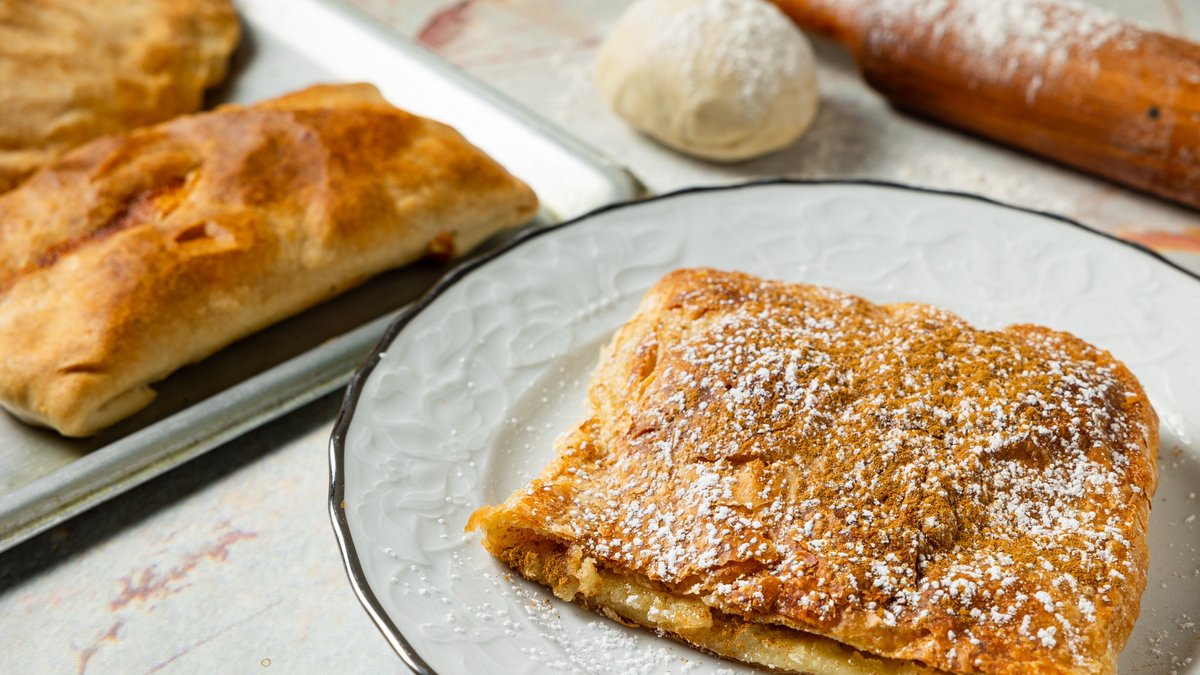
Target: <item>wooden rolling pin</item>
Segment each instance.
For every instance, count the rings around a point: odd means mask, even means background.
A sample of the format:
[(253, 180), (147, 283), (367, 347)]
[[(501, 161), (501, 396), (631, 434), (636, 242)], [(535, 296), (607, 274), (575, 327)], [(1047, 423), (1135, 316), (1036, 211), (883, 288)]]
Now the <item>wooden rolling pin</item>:
[(1047, 157), (1077, 168), (1200, 209), (1200, 45), (1143, 28), (1098, 9), (1046, 0), (773, 0), (797, 25), (840, 41), (852, 51), (867, 82), (899, 108)]

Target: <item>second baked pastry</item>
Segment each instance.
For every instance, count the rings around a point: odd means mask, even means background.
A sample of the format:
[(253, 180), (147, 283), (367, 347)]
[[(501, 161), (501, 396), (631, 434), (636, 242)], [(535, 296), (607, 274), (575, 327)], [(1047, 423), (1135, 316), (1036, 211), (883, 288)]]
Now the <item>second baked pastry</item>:
[(232, 106), (93, 142), (67, 154), (0, 199), (0, 345), (0, 403), (21, 417), (73, 436), (90, 434), (144, 407), (155, 396), (150, 384), (240, 338), (358, 284), (377, 273), (431, 254), (444, 258), (468, 250), (498, 230), (531, 219), (538, 204), (531, 189), (449, 127), (389, 106), (372, 86), (320, 86), (252, 106)]
[(101, 136), (159, 122), (200, 109), (205, 90), (224, 80), (230, 56), (238, 43), (240, 28), (231, 0), (0, 0), (0, 193), (16, 186), (35, 170), (64, 151)]

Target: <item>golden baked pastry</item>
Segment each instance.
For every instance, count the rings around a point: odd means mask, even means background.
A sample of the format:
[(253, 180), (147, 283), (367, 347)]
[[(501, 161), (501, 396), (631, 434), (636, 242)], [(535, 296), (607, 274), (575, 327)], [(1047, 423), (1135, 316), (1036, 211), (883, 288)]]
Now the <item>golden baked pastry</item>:
[(238, 42), (240, 27), (230, 0), (0, 0), (0, 131), (0, 193), (12, 188), (61, 152), (98, 137), (165, 120), (200, 108), (204, 91), (224, 79), (230, 55)]
[(448, 126), (393, 108), (369, 85), (319, 86), (250, 107), (230, 106), (95, 141), (65, 154), (0, 200), (0, 401), (15, 414), (72, 436), (90, 434), (144, 407), (155, 396), (150, 384), (248, 334), (343, 291), (380, 272), (431, 254), (442, 258), (469, 249), (499, 229), (527, 221), (536, 211), (536, 198), (529, 188)]
[(1156, 482), (1157, 418), (1134, 376), (1109, 354), (1065, 333), (1030, 325), (978, 331), (950, 312), (919, 304), (878, 305), (834, 290), (702, 269), (671, 272), (647, 293), (637, 313), (605, 347), (591, 383), (587, 419), (557, 442), (557, 456), (538, 478), (500, 505), (477, 510), (467, 527), (484, 531), (483, 545), (504, 563), (554, 591), (619, 621), (652, 628), (714, 653), (791, 673), (1111, 673), (1137, 616), (1147, 568), (1146, 527)]

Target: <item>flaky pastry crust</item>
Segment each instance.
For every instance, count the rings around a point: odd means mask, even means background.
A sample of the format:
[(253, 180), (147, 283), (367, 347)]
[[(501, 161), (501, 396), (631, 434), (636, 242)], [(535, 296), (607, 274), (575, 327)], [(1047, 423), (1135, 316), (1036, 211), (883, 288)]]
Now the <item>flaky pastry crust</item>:
[(73, 436), (88, 435), (144, 407), (155, 395), (150, 385), (183, 365), (201, 359), (233, 341), (339, 293), (380, 272), (429, 255), (444, 257), (468, 250), (496, 231), (532, 218), (538, 203), (531, 189), (449, 127), (390, 106), (371, 85), (319, 86), (253, 106), (233, 106), (98, 140), (70, 152), (0, 199), (0, 364), (0, 403), (21, 417)]
[[(637, 313), (605, 347), (591, 383), (587, 419), (557, 443), (557, 456), (540, 477), (500, 505), (477, 510), (468, 528), (484, 530), (484, 546), (516, 571), (619, 619), (658, 629), (716, 653), (785, 670), (825, 669), (754, 644), (732, 643), (707, 626), (753, 625), (822, 637), (858, 651), (870, 673), (896, 662), (951, 673), (1111, 673), (1137, 616), (1147, 568), (1146, 528), (1156, 482), (1157, 418), (1135, 377), (1108, 353), (1065, 333), (1030, 325), (978, 331), (950, 312), (918, 304), (879, 305), (829, 289), (702, 269), (671, 272), (647, 293)], [(658, 610), (653, 621), (626, 606), (596, 572), (611, 579), (631, 579), (693, 609)]]
[(225, 78), (230, 56), (239, 41), (240, 25), (230, 0), (0, 0), (0, 131), (0, 193), (12, 188), (60, 153), (95, 138), (159, 122), (200, 109), (205, 91)]

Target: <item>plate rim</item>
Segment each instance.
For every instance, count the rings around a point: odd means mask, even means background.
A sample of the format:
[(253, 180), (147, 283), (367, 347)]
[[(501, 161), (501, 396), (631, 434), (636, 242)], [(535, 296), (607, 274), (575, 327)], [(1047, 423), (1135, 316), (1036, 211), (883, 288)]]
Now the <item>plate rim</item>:
[(731, 184), (694, 186), (650, 196), (621, 201), (599, 207), (569, 220), (523, 233), (501, 247), (463, 262), (450, 269), (419, 298), (398, 313), (367, 357), (355, 370), (347, 386), (329, 441), (329, 477), (328, 510), (346, 575), (357, 598), (377, 628), (409, 669), (418, 675), (437, 675), (393, 622), (375, 595), (365, 575), (350, 533), (344, 507), (345, 491), (345, 450), (347, 435), (366, 382), (388, 348), (408, 323), (434, 302), (442, 293), (477, 269), (539, 237), (574, 225), (611, 211), (698, 193), (729, 192), (749, 188), (786, 185), (795, 186), (863, 186), (962, 198), (1043, 217), (1054, 223), (1071, 226), (1086, 232), (1129, 247), (1199, 282), (1200, 276), (1140, 243), (1126, 240), (1057, 213), (1013, 204), (975, 193), (910, 185), (896, 182), (870, 179), (825, 179), (770, 178)]

